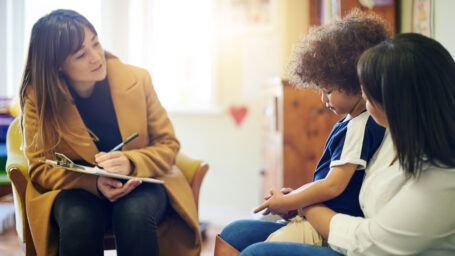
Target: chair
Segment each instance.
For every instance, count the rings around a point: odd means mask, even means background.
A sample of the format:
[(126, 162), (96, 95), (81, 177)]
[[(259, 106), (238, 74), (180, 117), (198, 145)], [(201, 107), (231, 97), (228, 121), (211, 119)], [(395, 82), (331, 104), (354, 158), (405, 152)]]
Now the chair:
[(240, 254), (240, 252), (231, 245), (224, 240), (218, 235), (216, 237), (215, 243), (214, 256), (236, 256)]
[[(22, 150), (21, 151), (22, 137), (20, 126), (20, 121), (17, 117), (10, 126), (7, 135), (7, 160), (6, 169), (13, 185), (13, 194), (16, 217), (16, 227), (19, 242), (26, 255), (37, 255), (35, 250), (28, 223), (25, 202), (25, 194), (27, 183), (29, 179), (28, 172), (28, 163)], [(192, 158), (182, 153), (178, 153), (176, 163), (177, 167), (181, 170), (188, 181), (192, 189), (196, 205), (196, 209), (198, 209), (198, 201), (201, 184), (209, 167), (207, 163)], [(112, 233), (106, 233), (104, 243), (105, 249), (115, 249), (115, 243)]]

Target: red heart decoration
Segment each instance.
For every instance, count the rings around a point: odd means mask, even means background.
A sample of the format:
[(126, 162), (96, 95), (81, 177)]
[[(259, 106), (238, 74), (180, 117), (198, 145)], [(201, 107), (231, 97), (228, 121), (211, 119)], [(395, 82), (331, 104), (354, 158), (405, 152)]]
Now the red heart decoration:
[(230, 109), (230, 113), (235, 122), (235, 123), (238, 127), (243, 121), (247, 113), (247, 107), (243, 106), (231, 106)]

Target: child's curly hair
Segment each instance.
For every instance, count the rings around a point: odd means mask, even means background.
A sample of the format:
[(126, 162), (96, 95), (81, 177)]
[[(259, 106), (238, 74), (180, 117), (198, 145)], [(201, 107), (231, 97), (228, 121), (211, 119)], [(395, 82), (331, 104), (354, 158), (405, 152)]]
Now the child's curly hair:
[(289, 69), (289, 77), (290, 83), (298, 87), (323, 87), (341, 89), (349, 94), (356, 94), (360, 93), (360, 85), (357, 74), (356, 67), (360, 55), (367, 49), (375, 45), (388, 38), (389, 32), (386, 22), (377, 15), (364, 13), (358, 9), (355, 9), (342, 19), (333, 22), (323, 26), (311, 28), (310, 33), (302, 40), (295, 45), (290, 58)]

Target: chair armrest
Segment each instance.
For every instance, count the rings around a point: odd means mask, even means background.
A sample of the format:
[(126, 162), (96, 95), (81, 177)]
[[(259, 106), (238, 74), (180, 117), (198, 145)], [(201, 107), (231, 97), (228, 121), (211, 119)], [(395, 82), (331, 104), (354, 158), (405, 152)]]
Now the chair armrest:
[(16, 228), (18, 235), (19, 239), (22, 243), (26, 243), (27, 239), (26, 235), (28, 227), (28, 223), (26, 213), (25, 197), (27, 184), (27, 180), (20, 169), (16, 167), (10, 165), (7, 170), (9, 177), (12, 182), (13, 190), (13, 196), (15, 209), (16, 221)]
[(195, 173), (191, 182), (191, 187), (193, 192), (194, 200), (195, 198), (196, 209), (198, 209), (198, 205), (200, 189), (202, 182), (209, 168), (209, 166), (207, 163), (203, 162), (202, 162), (199, 167)]
[(7, 134), (7, 157), (6, 168), (8, 176), (12, 182), (13, 190), (13, 195), (16, 218), (16, 228), (20, 244), (23, 250), (25, 248), (26, 255), (36, 255), (36, 253), (31, 235), (27, 217), (25, 200), (26, 190), (29, 178), (28, 169), (28, 162), (21, 148), (22, 142), (22, 136), (20, 124), (20, 119), (16, 118), (9, 126)]
[(18, 233), (18, 237), (24, 242), (26, 242), (25, 230), (26, 226), (25, 205), (25, 197), (27, 184), (29, 179), (28, 174), (28, 168), (27, 161), (21, 151), (14, 151), (12, 147), (8, 147), (8, 153), (6, 167), (7, 173), (9, 177), (12, 182), (12, 186), (14, 203), (16, 219), (16, 229)]
[(28, 181), (19, 168), (13, 166), (8, 168), (8, 175), (14, 185), (13, 192), (17, 193), (14, 197), (15, 208), (16, 214), (16, 227), (18, 234), (20, 245), (26, 252), (26, 256), (31, 255), (36, 255), (36, 253), (29, 226), (28, 221), (26, 214), (25, 194)]
[(24, 206), (25, 204), (25, 197), (26, 187), (28, 182), (26, 178), (24, 176), (20, 168), (12, 166), (8, 170), (8, 175), (12, 182), (12, 183), (17, 191), (21, 202)]
[(208, 171), (209, 165), (201, 160), (194, 159), (180, 152), (177, 156), (176, 163), (177, 166), (182, 172), (186, 178), (192, 189), (194, 198), (197, 208), (198, 206), (200, 187), (207, 171)]

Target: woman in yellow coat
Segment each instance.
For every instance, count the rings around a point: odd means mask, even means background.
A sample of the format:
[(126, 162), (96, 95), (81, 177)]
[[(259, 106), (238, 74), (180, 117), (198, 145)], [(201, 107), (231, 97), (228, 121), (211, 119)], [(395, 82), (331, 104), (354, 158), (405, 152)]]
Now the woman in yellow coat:
[[(158, 100), (148, 72), (136, 67), (124, 64), (114, 56), (104, 51), (99, 42), (96, 31), (87, 19), (72, 10), (56, 10), (38, 20), (33, 27), (27, 60), (20, 92), (25, 153), (29, 163), (30, 182), (27, 187), (26, 204), (32, 236), (38, 255), (103, 255), (103, 237), (106, 229), (113, 229), (118, 255), (199, 255), (201, 243), (196, 210), (191, 190), (184, 176), (173, 165), (180, 146), (166, 112)], [(151, 177), (163, 180), (164, 184), (141, 183), (137, 178), (124, 182), (114, 179), (75, 172), (47, 165), (42, 161), (53, 157), (54, 152), (62, 153), (77, 163), (88, 164), (96, 163), (109, 172), (140, 177)], [(115, 146), (135, 132), (140, 135), (120, 150), (108, 152)]]

